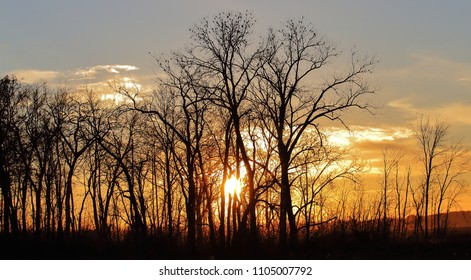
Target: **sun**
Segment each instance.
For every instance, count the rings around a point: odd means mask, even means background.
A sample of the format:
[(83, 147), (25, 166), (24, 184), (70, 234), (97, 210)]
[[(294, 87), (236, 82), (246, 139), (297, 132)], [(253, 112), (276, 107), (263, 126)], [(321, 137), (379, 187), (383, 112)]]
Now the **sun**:
[(229, 194), (237, 196), (239, 196), (239, 195), (241, 191), (241, 185), (240, 180), (235, 177), (237, 176), (233, 176), (226, 180), (225, 187), (225, 195), (228, 196), (229, 196)]

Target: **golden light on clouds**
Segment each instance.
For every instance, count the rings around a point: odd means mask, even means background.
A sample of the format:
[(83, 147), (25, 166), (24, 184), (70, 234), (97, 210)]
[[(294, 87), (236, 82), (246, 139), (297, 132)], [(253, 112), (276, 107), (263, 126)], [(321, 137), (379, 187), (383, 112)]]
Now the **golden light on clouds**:
[(139, 69), (138, 67), (131, 65), (122, 65), (117, 64), (113, 65), (98, 65), (81, 69), (78, 69), (75, 73), (76, 76), (89, 77), (94, 77), (101, 71), (102, 71), (114, 74), (120, 74), (122, 70), (123, 71), (134, 71)]
[(395, 140), (408, 138), (412, 135), (412, 131), (407, 128), (403, 128), (399, 127), (386, 129), (374, 127), (352, 126), (349, 130), (342, 128), (334, 128), (328, 129), (326, 133), (327, 139), (330, 144), (342, 147), (349, 146), (354, 143), (370, 141), (373, 142), (394, 141)]
[(18, 78), (27, 83), (34, 83), (42, 81), (47, 81), (58, 78), (59, 77), (63, 75), (59, 72), (57, 71), (39, 70), (35, 70), (32, 69), (28, 70), (18, 70), (13, 72), (14, 75)]
[(116, 104), (119, 104), (124, 102), (125, 100), (124, 96), (120, 94), (115, 93), (112, 93), (108, 94), (102, 94), (100, 98), (103, 101), (111, 101)]
[(75, 89), (80, 92), (85, 91), (92, 91), (101, 95), (100, 98), (103, 101), (111, 101), (116, 104), (126, 102), (125, 98), (120, 94), (116, 92), (115, 87), (123, 88), (127, 90), (138, 91), (142, 91), (144, 87), (137, 75), (129, 75), (133, 72), (139, 70), (139, 67), (132, 65), (113, 64), (111, 65), (98, 65), (65, 71), (34, 70), (36, 69), (20, 70), (12, 72), (17, 78), (26, 83), (34, 83), (45, 82), (51, 87), (61, 87), (65, 86), (71, 89)]
[[(407, 143), (414, 137), (410, 128), (402, 127), (378, 128), (380, 127), (351, 126), (350, 129), (342, 128), (331, 128), (326, 131), (326, 137), (329, 144), (336, 146), (347, 151), (355, 158), (360, 161), (365, 175), (375, 175), (382, 174), (381, 160), (381, 151), (387, 147), (395, 147), (402, 150), (407, 149)], [(345, 159), (338, 163), (344, 166), (353, 162)], [(333, 172), (339, 166), (333, 166)]]
[(139, 67), (132, 65), (127, 65), (116, 64), (112, 65), (98, 65), (71, 70), (63, 71), (57, 71), (33, 69), (22, 69), (10, 72), (25, 83), (47, 82), (50, 86), (60, 86), (65, 85), (75, 87), (80, 87), (84, 86), (91, 87), (95, 87), (99, 90), (104, 90), (106, 86), (109, 92), (109, 84), (113, 81), (119, 81), (125, 84), (126, 87), (131, 87), (141, 89), (142, 85), (138, 82), (138, 78), (133, 77), (137, 75), (130, 75), (130, 73), (139, 70)]
[(435, 115), (447, 120), (449, 122), (455, 124), (460, 124), (471, 125), (471, 119), (469, 116), (469, 112), (471, 112), (471, 103), (467, 102), (457, 102), (447, 103), (440, 106), (432, 107), (434, 106), (426, 107), (422, 107), (416, 106), (412, 103), (411, 98), (401, 98), (403, 99), (394, 100), (388, 103), (387, 105), (393, 108), (398, 109), (406, 113), (414, 115)]
[(142, 89), (142, 85), (141, 84), (136, 81), (138, 80), (128, 77), (124, 77), (120, 79), (120, 82), (122, 82), (125, 88), (128, 89), (135, 89), (140, 90)]

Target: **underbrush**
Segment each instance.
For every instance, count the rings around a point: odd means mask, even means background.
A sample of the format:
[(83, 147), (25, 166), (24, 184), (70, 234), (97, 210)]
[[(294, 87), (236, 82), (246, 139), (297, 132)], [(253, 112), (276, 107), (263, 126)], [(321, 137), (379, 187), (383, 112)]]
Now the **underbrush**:
[(189, 250), (183, 242), (171, 241), (165, 236), (152, 236), (138, 237), (130, 235), (118, 241), (101, 238), (97, 238), (92, 234), (82, 234), (67, 238), (45, 237), (29, 234), (18, 236), (4, 235), (0, 236), (0, 259), (20, 260), (35, 259), (53, 260), (66, 259), (74, 260), (87, 259), (106, 259), (115, 260), (138, 259), (305, 259), (322, 260), (326, 259), (339, 260), (414, 259), (471, 259), (471, 235), (467, 233), (460, 233), (447, 236), (439, 240), (396, 239), (392, 238), (386, 239), (378, 238), (367, 235), (356, 235), (334, 234), (319, 236), (306, 240), (300, 240), (295, 248), (281, 250), (277, 240), (260, 238), (256, 241), (240, 240), (224, 247), (219, 246), (215, 247), (203, 242), (198, 243), (194, 250)]

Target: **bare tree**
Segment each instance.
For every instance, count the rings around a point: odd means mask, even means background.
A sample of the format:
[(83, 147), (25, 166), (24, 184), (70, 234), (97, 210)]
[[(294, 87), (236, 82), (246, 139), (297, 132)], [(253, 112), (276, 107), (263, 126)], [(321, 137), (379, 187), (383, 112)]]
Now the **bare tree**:
[[(169, 125), (165, 125), (159, 118), (148, 114), (148, 120), (150, 121), (153, 128), (149, 132), (149, 137), (156, 139), (154, 155), (155, 159), (154, 161), (159, 165), (164, 175), (163, 186), (164, 198), (161, 210), (166, 212), (167, 230), (169, 241), (173, 243), (174, 235), (174, 207), (173, 203), (177, 174), (177, 166), (171, 164), (174, 162), (173, 157), (176, 156), (175, 150), (177, 147), (177, 138), (174, 131), (170, 127)], [(175, 99), (164, 91), (163, 90), (153, 104), (161, 114), (163, 118), (172, 124), (176, 123), (177, 112), (175, 110)], [(158, 203), (158, 195), (156, 195), (154, 199), (154, 203)], [(157, 152), (163, 153), (163, 156), (156, 155)], [(157, 179), (158, 174), (155, 174), (155, 179)], [(157, 205), (156, 209), (158, 212), (159, 208)]]
[[(435, 230), (437, 237), (441, 237), (442, 231), (442, 227), (446, 232), (449, 210), (450, 212), (450, 207), (454, 202), (457, 196), (463, 193), (466, 184), (462, 179), (463, 175), (468, 172), (467, 163), (463, 161), (465, 160), (468, 151), (459, 140), (458, 142), (454, 143), (445, 149), (441, 159), (440, 173), (437, 176), (438, 191), (436, 211), (435, 212)], [(442, 212), (444, 204), (447, 199), (452, 203), (448, 203), (444, 220), (446, 224), (442, 225)]]
[(286, 242), (286, 217), (288, 218), (291, 244), (296, 245), (297, 234), (290, 191), (292, 183), (289, 173), (293, 159), (296, 155), (296, 149), (301, 138), (308, 128), (321, 133), (322, 128), (319, 123), (323, 119), (344, 123), (343, 113), (353, 108), (370, 109), (369, 105), (362, 97), (374, 92), (363, 77), (370, 72), (375, 61), (368, 58), (358, 58), (356, 51), (352, 52), (348, 71), (342, 74), (335, 72), (321, 83), (313, 76), (327, 65), (335, 62), (340, 53), (335, 46), (309, 26), (302, 21), (289, 20), (278, 32), (270, 30), (261, 64), (262, 68), (258, 72), (261, 79), (256, 90), (255, 99), (258, 107), (262, 110), (261, 117), (265, 125), (274, 136), (277, 143), (277, 151), (281, 167), (281, 202), (280, 225), (280, 239), (283, 247)]
[[(43, 203), (42, 198), (44, 189), (46, 189), (46, 195), (51, 193), (51, 182), (45, 179), (49, 171), (51, 162), (50, 158), (53, 150), (57, 130), (53, 124), (52, 117), (46, 112), (46, 104), (49, 92), (45, 84), (40, 86), (34, 86), (29, 88), (28, 103), (25, 107), (27, 116), (24, 129), (26, 138), (31, 150), (33, 158), (29, 158), (36, 163), (25, 170), (29, 169), (27, 178), (35, 194), (35, 208), (34, 227), (37, 235), (41, 234), (42, 215), (44, 211), (48, 212), (51, 209), (43, 209), (43, 206), (49, 207)], [(19, 155), (26, 155), (27, 147)], [(29, 165), (26, 162), (25, 166)]]
[(110, 226), (110, 215), (112, 203), (112, 199), (115, 194), (117, 183), (123, 172), (120, 166), (115, 159), (106, 150), (102, 148), (104, 138), (108, 136), (111, 132), (113, 121), (112, 119), (118, 116), (114, 111), (114, 107), (99, 99), (99, 94), (89, 91), (87, 97), (87, 105), (88, 107), (86, 128), (89, 134), (93, 136), (94, 141), (87, 151), (86, 158), (88, 165), (88, 189), (91, 199), (93, 214), (93, 219), (98, 238), (111, 237)]
[(18, 104), (21, 100), (20, 91), (20, 85), (16, 78), (6, 76), (0, 80), (0, 184), (3, 201), (2, 217), (3, 231), (6, 234), (18, 232), (18, 227), (16, 211), (14, 207), (12, 195), (12, 180), (10, 172), (11, 165), (14, 161), (14, 154), (11, 153), (15, 150), (15, 143), (11, 140), (14, 139), (13, 131), (16, 111), (19, 109)]
[(233, 130), (237, 147), (246, 172), (246, 180), (248, 191), (248, 205), (243, 215), (241, 226), (244, 232), (248, 219), (251, 235), (253, 241), (257, 232), (255, 207), (256, 207), (254, 177), (255, 173), (251, 163), (253, 162), (249, 153), (247, 145), (243, 135), (243, 123), (248, 114), (248, 107), (247, 101), (251, 85), (256, 76), (259, 66), (257, 58), (261, 53), (260, 47), (251, 45), (250, 37), (255, 20), (250, 13), (240, 13), (222, 12), (210, 20), (204, 19), (190, 30), (193, 44), (182, 58), (200, 69), (205, 78), (204, 84), (199, 86), (208, 90), (210, 100), (216, 105), (227, 111), (231, 120), (230, 126)]
[(310, 240), (311, 228), (317, 227), (334, 220), (338, 218), (336, 215), (326, 218), (321, 214), (318, 219), (314, 214), (317, 207), (321, 208), (322, 201), (321, 194), (326, 188), (330, 188), (342, 181), (352, 182), (354, 185), (357, 180), (357, 176), (361, 171), (361, 164), (356, 160), (343, 148), (327, 144), (320, 145), (319, 140), (312, 140), (317, 138), (317, 131), (314, 135), (306, 133), (296, 157), (292, 163), (291, 170), (292, 177), (291, 181), (292, 187), (291, 191), (295, 197), (301, 197), (297, 200), (293, 200), (294, 214), (298, 221), (303, 216), (303, 223), (297, 222), (297, 230), (301, 229), (305, 229), (306, 235), (306, 241)]
[[(133, 104), (133, 109), (141, 113), (146, 114), (155, 115), (169, 129), (173, 132), (178, 140), (183, 146), (183, 160), (178, 156), (174, 157), (178, 167), (183, 192), (186, 202), (186, 211), (188, 222), (188, 248), (194, 253), (196, 242), (196, 231), (197, 225), (196, 221), (197, 183), (197, 164), (199, 151), (201, 147), (201, 141), (206, 127), (205, 118), (207, 111), (206, 91), (201, 89), (194, 81), (199, 79), (201, 74), (198, 66), (187, 62), (182, 55), (175, 53), (170, 60), (158, 60), (159, 65), (166, 75), (166, 78), (160, 80), (159, 89), (154, 92), (154, 99), (160, 100), (156, 102), (166, 102), (171, 101), (172, 104), (156, 107), (151, 104), (141, 104), (136, 98), (136, 93), (131, 91), (125, 87), (119, 88), (119, 91), (131, 100)], [(175, 111), (170, 114), (166, 114), (164, 107), (173, 106)], [(179, 147), (174, 147), (174, 153)]]
[[(392, 178), (393, 172), (398, 170), (399, 162), (401, 155), (397, 151), (393, 151), (387, 148), (382, 150), (383, 168), (383, 180), (382, 184), (383, 188), (382, 192), (383, 214), (382, 222), (383, 232), (383, 237), (386, 238), (388, 237), (390, 226), (388, 222), (389, 214), (389, 198), (390, 186), (394, 184), (390, 181), (394, 178)], [(400, 197), (400, 193), (398, 190), (398, 174), (396, 171), (396, 176), (395, 180), (396, 190), (398, 197)]]
[(405, 174), (401, 178), (399, 163), (395, 170), (395, 178), (394, 182), (396, 198), (396, 203), (395, 210), (396, 228), (396, 233), (398, 237), (404, 238), (406, 235), (407, 226), (407, 222), (406, 218), (409, 212), (409, 195), (411, 188), (412, 181), (411, 180), (412, 172), (412, 168), (408, 165), (405, 170)]
[(421, 150), (420, 159), (422, 165), (424, 180), (423, 178), (422, 190), (424, 202), (424, 236), (426, 240), (429, 235), (429, 213), (430, 195), (432, 191), (433, 177), (439, 165), (438, 159), (444, 152), (443, 146), (444, 146), (449, 125), (448, 123), (438, 120), (431, 120), (430, 117), (420, 117), (412, 127), (412, 130), (419, 144), (420, 150)]
[(100, 135), (96, 131), (97, 140), (102, 149), (112, 157), (123, 172), (127, 186), (127, 191), (122, 192), (128, 194), (124, 196), (129, 200), (129, 213), (131, 229), (136, 233), (141, 234), (146, 234), (145, 215), (145, 208), (142, 201), (138, 200), (136, 194), (138, 190), (135, 169), (135, 162), (134, 153), (137, 149), (136, 136), (139, 123), (139, 115), (135, 112), (128, 112), (117, 109), (107, 121), (108, 121), (111, 128), (108, 133)]

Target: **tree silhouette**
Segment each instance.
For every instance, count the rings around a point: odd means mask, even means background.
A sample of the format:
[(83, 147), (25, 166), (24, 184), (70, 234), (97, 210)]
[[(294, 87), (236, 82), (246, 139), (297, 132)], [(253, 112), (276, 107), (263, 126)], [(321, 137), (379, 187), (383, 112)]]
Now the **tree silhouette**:
[[(250, 36), (255, 21), (250, 13), (240, 13), (222, 12), (210, 20), (204, 19), (190, 30), (193, 43), (193, 48), (183, 55), (181, 59), (199, 68), (203, 76), (204, 83), (197, 86), (203, 88), (210, 94), (208, 98), (215, 104), (227, 111), (231, 120), (231, 126), (235, 135), (237, 150), (240, 155), (246, 172), (249, 201), (247, 208), (244, 212), (240, 230), (245, 231), (245, 227), (249, 226), (253, 241), (257, 232), (255, 207), (256, 208), (254, 179), (255, 173), (251, 163), (253, 160), (250, 156), (243, 135), (243, 123), (248, 114), (247, 98), (250, 93), (250, 87), (256, 76), (258, 64), (257, 58), (261, 53), (261, 49), (250, 45)], [(249, 219), (251, 225), (246, 225)]]
[(323, 119), (345, 122), (341, 114), (352, 108), (369, 109), (368, 103), (361, 97), (375, 92), (362, 77), (369, 73), (375, 61), (367, 58), (359, 59), (356, 53), (352, 51), (350, 67), (345, 74), (335, 73), (328, 77), (322, 82), (316, 81), (314, 75), (327, 65), (334, 62), (339, 53), (335, 47), (322, 36), (318, 35), (313, 28), (301, 21), (289, 20), (282, 29), (276, 32), (270, 30), (259, 74), (262, 79), (258, 85), (255, 96), (258, 107), (262, 109), (262, 119), (269, 132), (274, 135), (277, 143), (277, 151), (281, 168), (281, 202), (280, 225), (280, 239), (282, 244), (286, 244), (286, 217), (288, 217), (291, 243), (295, 246), (297, 237), (296, 222), (293, 215), (291, 192), (292, 181), (289, 174), (292, 162), (296, 155), (298, 146), (301, 138), (308, 128), (321, 134), (322, 127), (318, 123)]
[(10, 168), (15, 159), (15, 155), (11, 153), (15, 151), (14, 133), (15, 131), (15, 116), (19, 108), (18, 104), (21, 100), (21, 96), (19, 93), (19, 84), (15, 77), (11, 78), (8, 75), (0, 80), (0, 96), (1, 100), (0, 107), (0, 176), (0, 183), (3, 201), (3, 233), (18, 233), (18, 228), (16, 212), (14, 207), (11, 187), (12, 181), (10, 173)]

